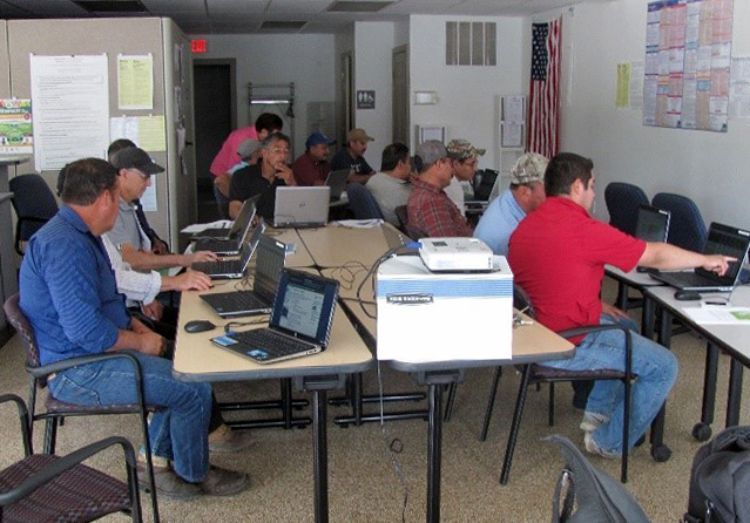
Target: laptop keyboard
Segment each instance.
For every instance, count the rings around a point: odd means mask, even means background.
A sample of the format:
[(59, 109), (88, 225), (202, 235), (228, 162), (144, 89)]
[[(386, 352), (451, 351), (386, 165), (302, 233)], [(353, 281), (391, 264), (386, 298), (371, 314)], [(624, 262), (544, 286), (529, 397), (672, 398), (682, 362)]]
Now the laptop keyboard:
[(309, 343), (291, 338), (270, 329), (255, 329), (255, 330), (240, 332), (235, 332), (231, 334), (232, 337), (249, 346), (262, 349), (269, 354), (269, 359), (273, 359), (297, 353), (308, 349), (313, 346)]
[(238, 245), (237, 241), (233, 240), (209, 239), (201, 239), (196, 242), (195, 250), (198, 251), (227, 252), (238, 252)]
[(206, 295), (202, 296), (209, 304), (221, 314), (228, 314), (245, 311), (250, 311), (262, 309), (270, 309), (270, 305), (266, 302), (255, 295), (253, 291), (238, 291), (218, 294)]
[(220, 260), (213, 262), (199, 262), (195, 263), (190, 267), (194, 270), (203, 272), (210, 275), (217, 274), (236, 274), (241, 272), (241, 261), (237, 259), (231, 260)]

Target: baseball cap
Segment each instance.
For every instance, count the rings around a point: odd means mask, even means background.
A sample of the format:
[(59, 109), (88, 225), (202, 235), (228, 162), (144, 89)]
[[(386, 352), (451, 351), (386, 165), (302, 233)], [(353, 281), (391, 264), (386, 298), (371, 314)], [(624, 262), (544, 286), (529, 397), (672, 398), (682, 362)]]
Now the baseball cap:
[(242, 159), (250, 159), (254, 152), (261, 148), (261, 143), (256, 140), (249, 139), (245, 140), (239, 144), (237, 151), (238, 156)]
[(510, 173), (510, 183), (514, 185), (522, 185), (544, 181), (544, 174), (548, 164), (548, 159), (543, 155), (536, 153), (525, 153), (517, 160)]
[(462, 160), (474, 157), (483, 156), (487, 149), (480, 149), (475, 147), (468, 141), (464, 139), (453, 139), (448, 144), (446, 148), (449, 157), (453, 159)]
[(331, 139), (321, 132), (313, 132), (307, 139), (305, 143), (306, 149), (320, 144), (332, 145), (336, 143), (335, 140), (331, 140)]
[(374, 138), (368, 135), (362, 128), (356, 128), (349, 131), (347, 135), (347, 143), (353, 141), (359, 141), (363, 142), (374, 141)]
[(164, 168), (155, 163), (145, 151), (136, 147), (130, 147), (118, 151), (113, 157), (111, 162), (114, 167), (118, 169), (130, 169), (134, 168), (139, 170), (145, 174), (151, 175), (164, 172)]
[(437, 140), (428, 140), (418, 145), (415, 152), (417, 157), (421, 160), (422, 166), (419, 172), (422, 172), (426, 170), (439, 160), (448, 156), (447, 150), (443, 143)]

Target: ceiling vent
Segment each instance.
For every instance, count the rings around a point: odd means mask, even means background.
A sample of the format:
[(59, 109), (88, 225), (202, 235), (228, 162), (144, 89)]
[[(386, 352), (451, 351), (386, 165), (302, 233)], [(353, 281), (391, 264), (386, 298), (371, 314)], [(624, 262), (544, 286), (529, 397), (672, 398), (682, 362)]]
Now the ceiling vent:
[(332, 3), (326, 10), (330, 12), (377, 12), (395, 2), (391, 1), (362, 1), (340, 0)]
[(74, 0), (74, 3), (90, 13), (148, 13), (146, 7), (142, 4), (140, 0)]
[(259, 28), (263, 31), (274, 31), (278, 32), (283, 31), (291, 32), (300, 30), (309, 22), (305, 21), (264, 21)]

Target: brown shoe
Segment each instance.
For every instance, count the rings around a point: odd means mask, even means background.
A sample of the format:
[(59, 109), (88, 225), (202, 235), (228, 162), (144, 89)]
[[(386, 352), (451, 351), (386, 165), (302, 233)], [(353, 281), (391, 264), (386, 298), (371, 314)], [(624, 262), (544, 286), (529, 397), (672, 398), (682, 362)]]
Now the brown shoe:
[(254, 442), (249, 431), (232, 430), (228, 425), (223, 424), (209, 434), (208, 439), (209, 448), (210, 452), (219, 453), (234, 453), (245, 449), (251, 446)]
[[(202, 494), (202, 490), (199, 484), (190, 483), (185, 481), (181, 478), (169, 467), (160, 467), (154, 466), (154, 478), (157, 494), (166, 496), (177, 499), (187, 499), (196, 497)], [(137, 467), (139, 486), (147, 492), (151, 491), (149, 479), (146, 464), (138, 461)]]
[(201, 492), (206, 495), (221, 496), (228, 496), (237, 494), (248, 488), (250, 483), (249, 476), (244, 473), (233, 471), (210, 465), (208, 474), (205, 480), (199, 484)]

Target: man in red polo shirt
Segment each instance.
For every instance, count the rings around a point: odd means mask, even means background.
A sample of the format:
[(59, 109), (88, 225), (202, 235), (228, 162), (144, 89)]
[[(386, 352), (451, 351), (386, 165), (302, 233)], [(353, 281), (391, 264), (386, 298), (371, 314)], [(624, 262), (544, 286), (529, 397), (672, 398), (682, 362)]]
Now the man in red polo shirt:
[[(614, 322), (613, 318), (603, 314), (600, 293), (606, 263), (628, 272), (638, 265), (660, 269), (675, 269), (701, 267), (723, 275), (732, 259), (722, 256), (709, 256), (684, 250), (664, 243), (648, 243), (625, 234), (588, 216), (595, 198), (595, 179), (592, 161), (572, 153), (561, 153), (551, 160), (545, 172), (546, 201), (523, 220), (510, 238), (509, 259), (516, 283), (527, 292), (534, 306), (539, 322), (556, 331), (580, 326)], [(632, 388), (629, 442), (630, 447), (643, 435), (663, 404), (677, 377), (677, 359), (666, 348), (632, 332), (632, 370), (638, 377)], [(621, 382), (611, 381), (596, 381), (589, 397), (581, 428), (585, 431), (584, 442), (588, 452), (615, 458), (622, 451), (623, 399)], [(568, 360), (544, 363), (550, 366), (575, 370), (603, 368), (624, 369), (624, 340), (620, 331), (605, 331), (573, 340), (578, 346), (575, 356)]]

